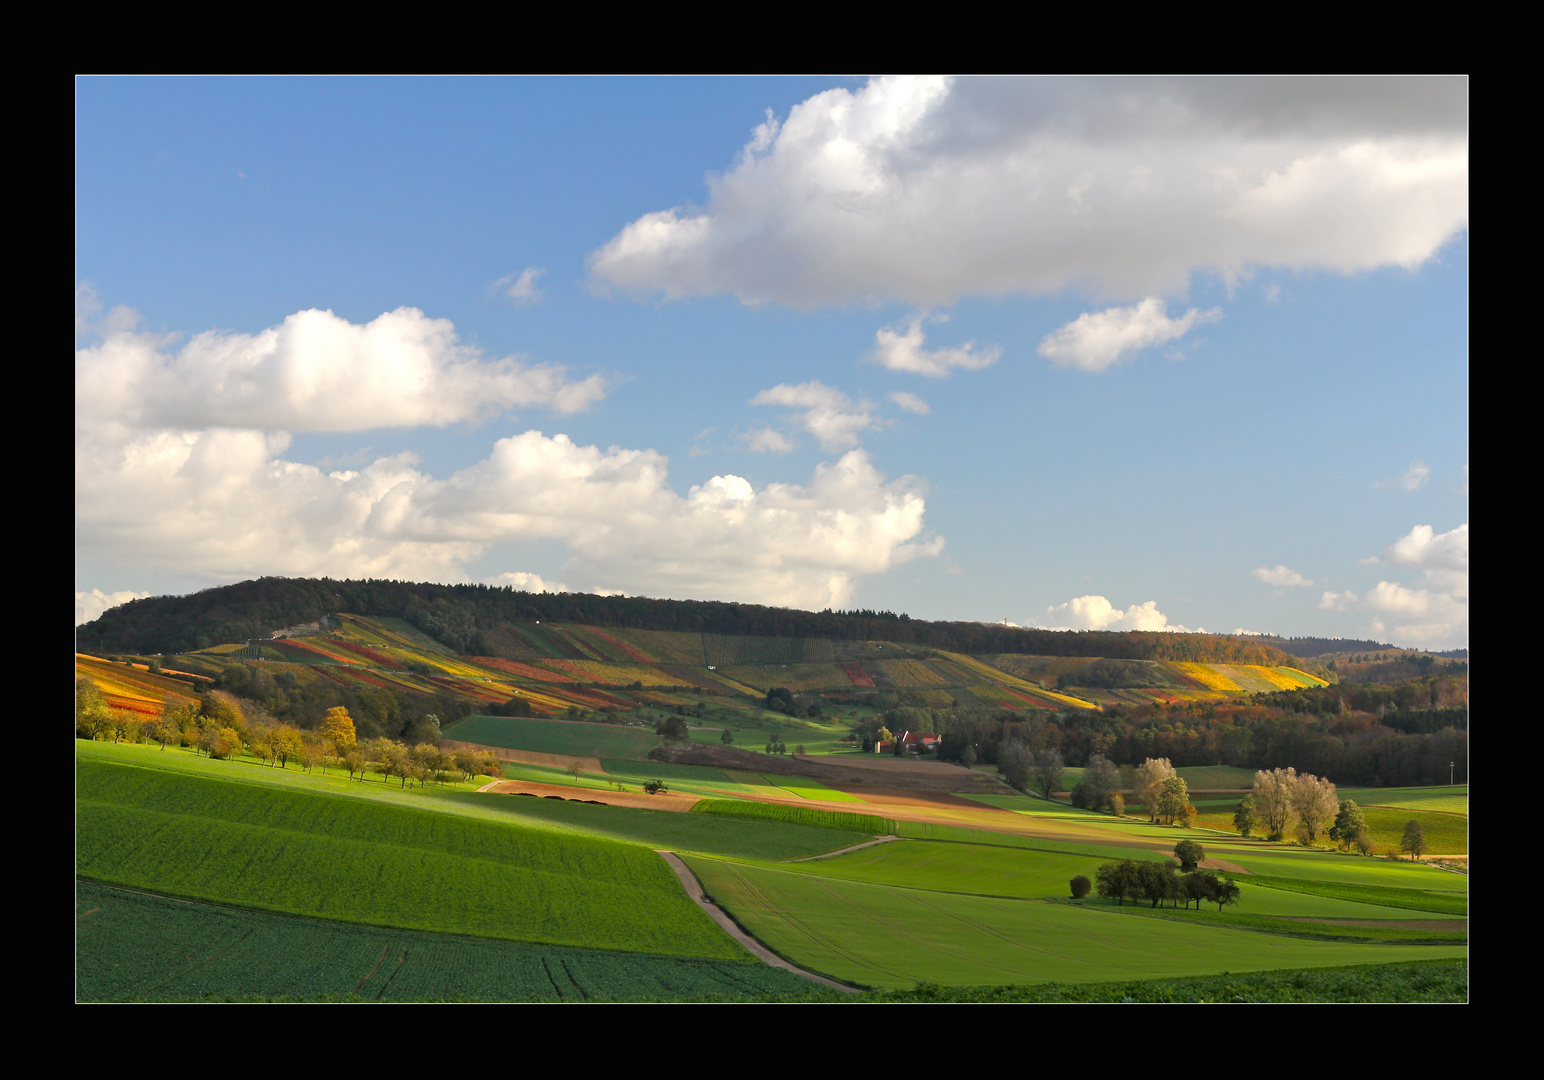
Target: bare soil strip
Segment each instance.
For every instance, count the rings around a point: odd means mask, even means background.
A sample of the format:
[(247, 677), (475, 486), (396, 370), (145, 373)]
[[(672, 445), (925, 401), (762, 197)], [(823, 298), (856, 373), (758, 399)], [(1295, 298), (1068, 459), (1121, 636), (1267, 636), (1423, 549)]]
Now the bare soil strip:
[(837, 857), (860, 849), (890, 842), (901, 838), (890, 836), (883, 836), (874, 840), (840, 849), (836, 851), (818, 855), (799, 858), (787, 861), (798, 862), (813, 861)]
[(604, 769), (599, 759), (593, 757), (556, 754), (509, 749), (453, 740), (442, 740), (440, 747), (451, 750), (468, 749), (491, 754), (501, 760), (566, 769), (576, 762), (588, 773), (604, 774)]
[(754, 955), (769, 965), (783, 969), (822, 985), (844, 992), (859, 993), (857, 989), (794, 966), (767, 948), (743, 930), (721, 909), (706, 897), (699, 881), (691, 871), (672, 851), (657, 851), (671, 867), (690, 898), (705, 910), (722, 929)]
[(842, 754), (838, 755), (795, 755), (797, 760), (833, 767), (862, 769), (877, 772), (935, 776), (949, 776), (955, 779), (968, 779), (978, 775), (971, 770), (950, 763), (895, 757), (890, 755)]
[(563, 785), (545, 784), (522, 781), (500, 781), (485, 785), (478, 791), (510, 795), (529, 795), (560, 798), (571, 801), (601, 803), (607, 805), (679, 812), (686, 812), (700, 800), (699, 796), (665, 792), (654, 795), (638, 792), (618, 792), (613, 790), (585, 788)]

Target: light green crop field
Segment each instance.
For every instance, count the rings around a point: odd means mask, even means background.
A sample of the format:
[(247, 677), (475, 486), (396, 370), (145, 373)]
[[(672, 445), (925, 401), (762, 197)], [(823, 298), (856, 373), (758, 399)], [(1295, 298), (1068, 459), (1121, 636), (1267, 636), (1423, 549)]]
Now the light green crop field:
[(1461, 814), (1468, 816), (1468, 785), (1451, 786), (1404, 788), (1369, 788), (1343, 787), (1338, 789), (1339, 798), (1354, 800), (1360, 807), (1377, 806)]
[(1465, 956), (1464, 948), (1349, 944), (1313, 941), (1172, 920), (1134, 918), (1092, 905), (960, 895), (842, 880), (816, 874), (801, 872), (691, 857), (686, 860), (714, 899), (776, 952), (805, 967), (860, 985), (899, 989), (924, 980), (945, 985), (1009, 984), (1054, 981), (1086, 982), (1421, 959)]
[(769, 784), (803, 798), (836, 802), (863, 803), (864, 799), (826, 786), (810, 778), (794, 776), (763, 775), (763, 779)]
[(1409, 821), (1414, 820), (1420, 823), (1429, 854), (1438, 855), (1468, 854), (1468, 816), (1379, 807), (1369, 807), (1362, 810), (1369, 834), (1379, 850), (1392, 853), (1401, 851), (1404, 832)]
[(641, 760), (660, 740), (652, 731), (612, 725), (507, 717), (473, 716), (445, 728), (444, 738), (488, 746), (544, 753)]
[(84, 759), (77, 764), (77, 872), (82, 878), (196, 899), (347, 922), (542, 943), (710, 958), (734, 958), (737, 948), (687, 899), (669, 868), (657, 855), (639, 846), (322, 795)]

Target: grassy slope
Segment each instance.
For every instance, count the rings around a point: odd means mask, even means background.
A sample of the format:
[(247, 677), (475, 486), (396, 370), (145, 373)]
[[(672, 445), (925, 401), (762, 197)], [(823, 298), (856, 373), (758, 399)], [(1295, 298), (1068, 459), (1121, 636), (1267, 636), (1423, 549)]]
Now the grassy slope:
[(636, 846), (485, 821), (458, 820), (421, 809), (389, 806), (106, 762), (82, 761), (77, 768), (77, 870), (83, 878), (266, 910), (366, 924), (552, 944), (734, 959), (737, 949), (687, 900), (667, 866), (653, 853)]

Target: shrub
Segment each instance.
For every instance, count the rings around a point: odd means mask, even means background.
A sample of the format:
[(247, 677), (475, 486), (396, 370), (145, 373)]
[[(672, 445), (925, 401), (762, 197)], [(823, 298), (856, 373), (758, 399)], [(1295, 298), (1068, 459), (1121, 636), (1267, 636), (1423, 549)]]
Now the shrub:
[(1079, 875), (1072, 878), (1070, 884), (1071, 895), (1073, 899), (1081, 900), (1087, 896), (1091, 890), (1092, 884), (1089, 878), (1083, 875)]

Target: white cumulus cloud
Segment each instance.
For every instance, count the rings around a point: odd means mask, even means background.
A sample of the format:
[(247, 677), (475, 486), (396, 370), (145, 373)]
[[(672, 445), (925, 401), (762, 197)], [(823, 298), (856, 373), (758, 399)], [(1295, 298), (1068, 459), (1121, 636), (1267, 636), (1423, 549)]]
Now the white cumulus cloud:
[(357, 431), (375, 428), (450, 424), (487, 418), (515, 408), (541, 408), (565, 414), (583, 410), (605, 394), (604, 380), (597, 375), (575, 383), (560, 366), (526, 364), (514, 356), (488, 361), (479, 350), (460, 341), (449, 320), (429, 318), (415, 308), (399, 308), (360, 326), (321, 309), (297, 312), (276, 326), (254, 334), (214, 331), (197, 334), (178, 348), (166, 337), (136, 331), (121, 318), (105, 328), (101, 342), (76, 351), (76, 422), (121, 425), (141, 429), (241, 428), (274, 431)]
[(1353, 272), (1384, 266), (1418, 267), (1467, 224), (1468, 79), (1461, 78), (1213, 78), (1097, 79), (875, 78), (859, 89), (826, 90), (759, 126), (727, 171), (710, 178), (706, 204), (658, 210), (636, 219), (590, 257), (591, 280), (599, 287), (685, 296), (727, 292), (747, 303), (775, 302), (804, 308), (884, 299), (937, 307), (971, 294), (1052, 294), (1074, 286), (1117, 301), (1180, 292), (1198, 270), (1236, 282), (1259, 266)]
[(76, 556), (125, 562), (217, 583), (264, 575), (362, 577), (465, 582), (468, 567), (497, 543), (552, 539), (569, 550), (563, 581), (575, 589), (620, 588), (631, 594), (735, 600), (819, 609), (847, 604), (860, 578), (942, 550), (942, 539), (924, 536), (924, 493), (914, 477), (887, 480), (856, 450), (818, 467), (807, 485), (773, 483), (758, 489), (738, 476), (715, 476), (680, 496), (667, 483), (667, 461), (654, 451), (576, 445), (565, 436), (532, 431), (498, 440), (487, 458), (442, 480), (425, 473), (411, 454), (380, 458), (361, 469), (329, 472), (284, 458), (288, 436), (246, 429), (136, 431), (119, 437), (78, 437), (76, 451)]
[(883, 428), (884, 422), (874, 415), (874, 405), (867, 401), (854, 402), (844, 393), (816, 380), (796, 385), (782, 384), (761, 392), (751, 399), (751, 405), (778, 405), (797, 410), (792, 416), (793, 421), (813, 435), (824, 450), (833, 451), (857, 446), (861, 431)]
[(890, 399), (903, 410), (916, 414), (925, 415), (930, 412), (930, 407), (924, 399), (913, 393), (902, 391), (898, 391), (890, 393)]
[(1044, 627), (1057, 629), (1163, 631), (1186, 633), (1191, 632), (1185, 627), (1171, 623), (1152, 600), (1140, 605), (1133, 604), (1123, 611), (1113, 606), (1103, 595), (1089, 595), (1074, 599), (1064, 604), (1048, 607)]
[(889, 326), (876, 331), (876, 345), (871, 356), (873, 361), (892, 370), (903, 371), (933, 377), (945, 377), (952, 369), (975, 370), (994, 364), (1001, 354), (1000, 347), (989, 347), (976, 351), (974, 341), (952, 348), (925, 349), (924, 322), (947, 322), (947, 315), (916, 312), (907, 321), (903, 332)]
[(1087, 313), (1044, 337), (1038, 349), (1039, 353), (1063, 367), (1074, 367), (1087, 371), (1102, 371), (1134, 352), (1181, 337), (1197, 325), (1218, 320), (1223, 316), (1220, 309), (1205, 311), (1193, 308), (1174, 320), (1167, 316), (1164, 303), (1156, 297), (1150, 297), (1135, 305)]
[(1440, 535), (1429, 525), (1419, 525), (1386, 547), (1378, 557), (1364, 561), (1421, 571), (1421, 582), (1416, 586), (1383, 579), (1359, 597), (1353, 592), (1324, 592), (1319, 605), (1322, 610), (1363, 610), (1376, 614), (1371, 624), (1377, 633), (1390, 633), (1398, 643), (1437, 648), (1465, 643), (1468, 631), (1468, 523)]

